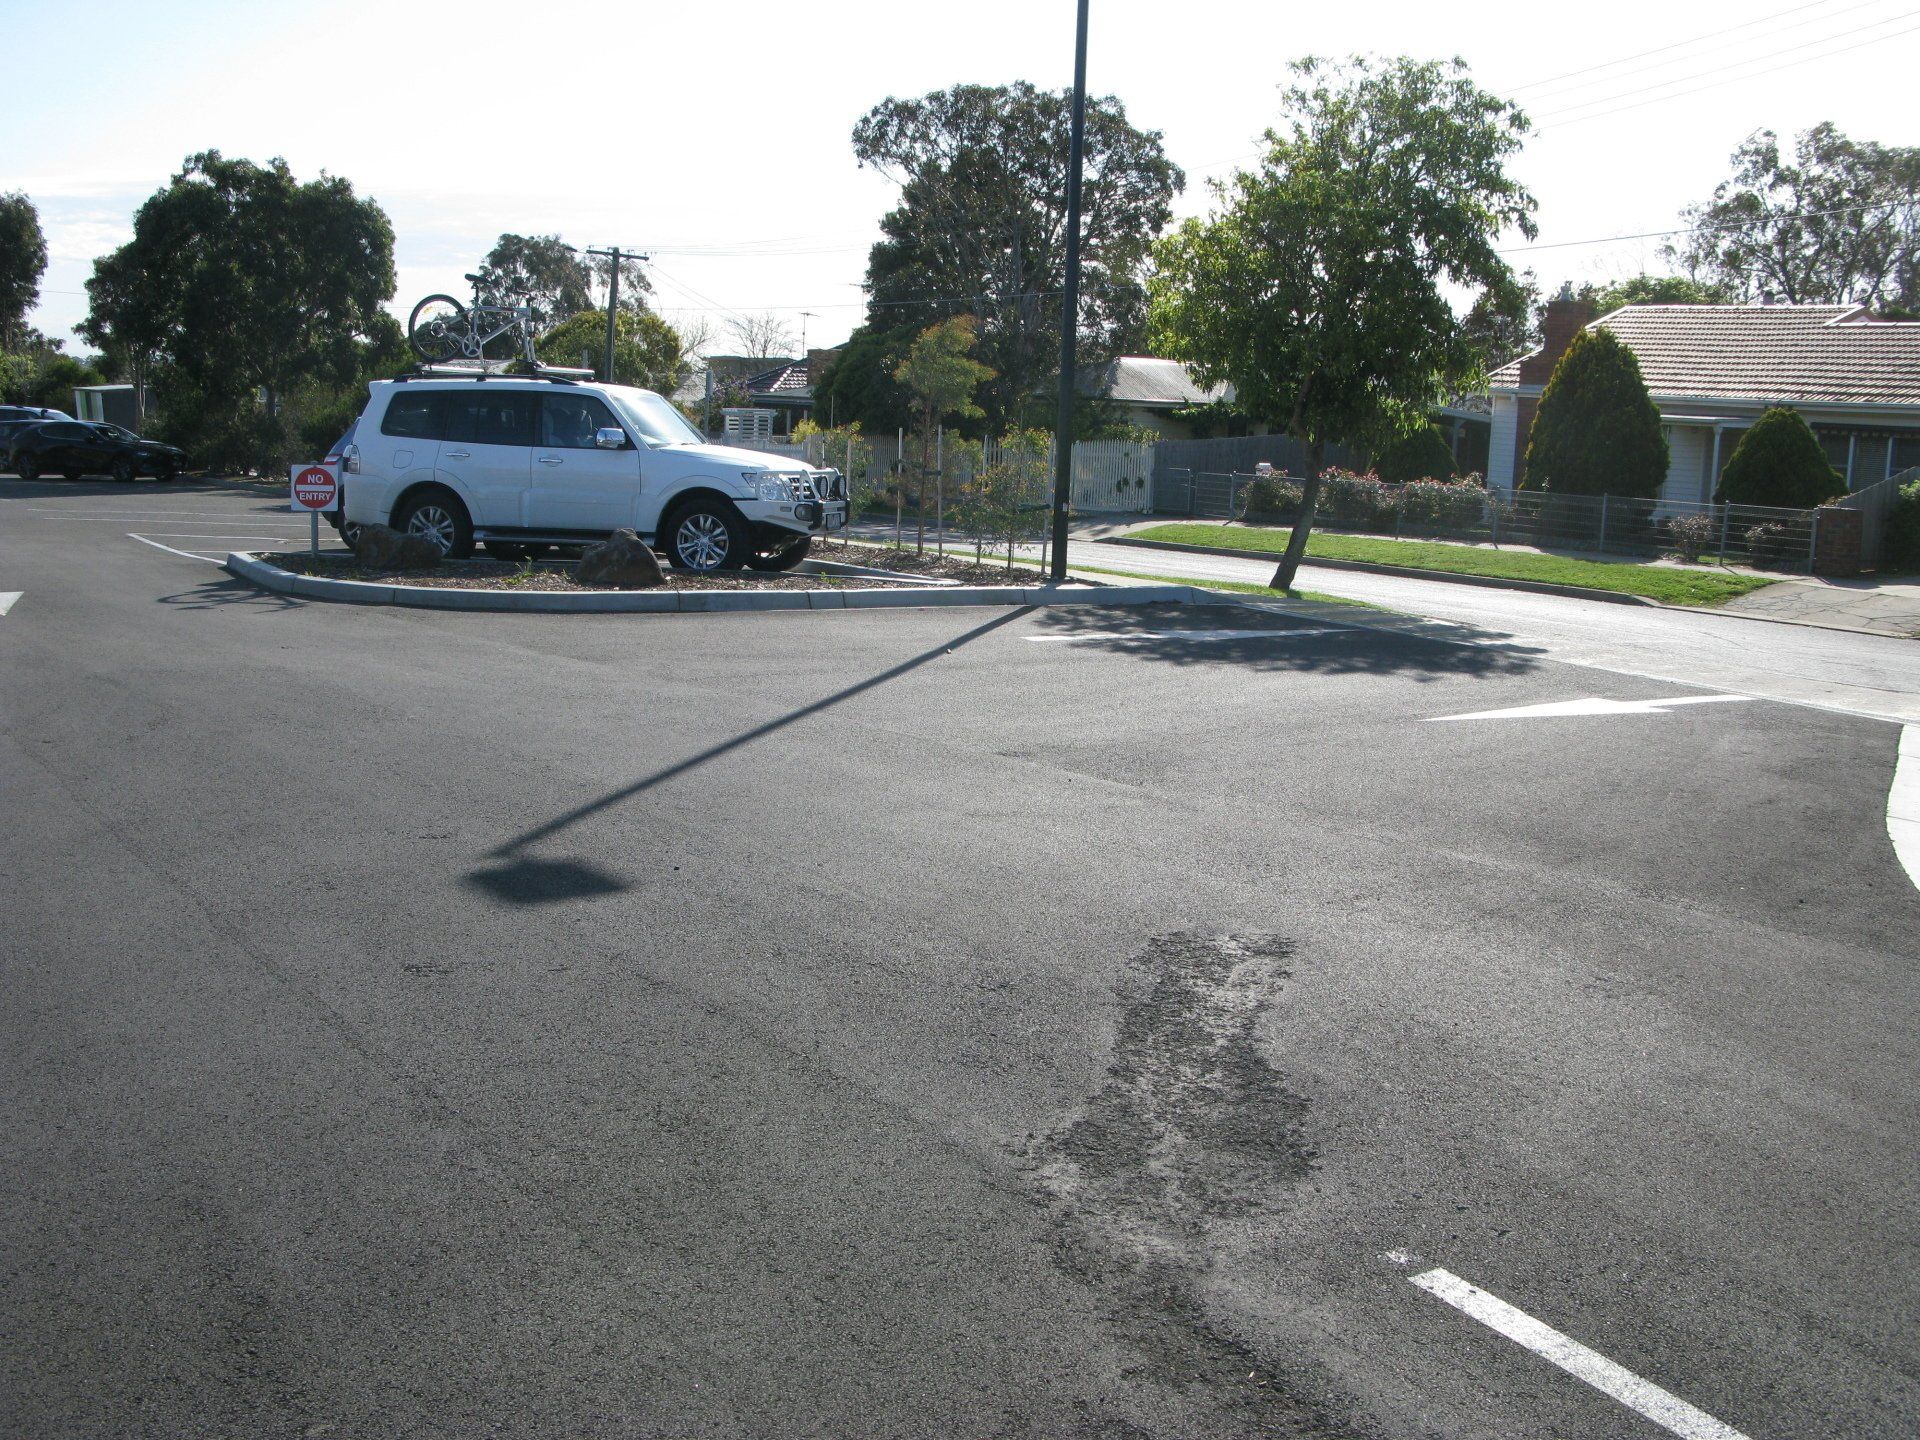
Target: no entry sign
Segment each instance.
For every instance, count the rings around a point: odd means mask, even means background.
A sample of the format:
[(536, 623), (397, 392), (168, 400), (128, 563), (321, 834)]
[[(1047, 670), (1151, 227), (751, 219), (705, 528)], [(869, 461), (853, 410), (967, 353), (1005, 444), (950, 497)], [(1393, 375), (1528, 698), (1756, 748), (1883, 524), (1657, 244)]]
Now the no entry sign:
[(320, 465), (294, 469), (291, 482), (292, 498), (297, 506), (314, 511), (328, 510), (335, 505), (337, 494), (337, 481), (331, 471)]

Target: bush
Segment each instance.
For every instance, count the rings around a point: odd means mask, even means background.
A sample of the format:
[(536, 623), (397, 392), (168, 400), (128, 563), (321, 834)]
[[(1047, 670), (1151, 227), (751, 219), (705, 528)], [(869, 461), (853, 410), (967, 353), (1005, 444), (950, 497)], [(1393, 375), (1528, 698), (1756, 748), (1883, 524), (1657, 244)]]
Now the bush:
[(1915, 479), (1902, 486), (1895, 502), (1888, 512), (1883, 537), (1882, 568), (1906, 572), (1920, 571), (1920, 479)]
[(1241, 519), (1249, 523), (1289, 521), (1297, 517), (1303, 494), (1301, 483), (1277, 476), (1260, 476), (1247, 487)]
[(1811, 508), (1845, 491), (1845, 479), (1828, 463), (1816, 437), (1798, 413), (1784, 406), (1769, 408), (1744, 435), (1722, 471), (1716, 499), (1729, 503), (1801, 509)]
[(1776, 522), (1766, 522), (1749, 528), (1744, 535), (1751, 564), (1758, 568), (1786, 568), (1804, 560), (1807, 554), (1807, 542), (1795, 534), (1789, 526)]
[(1697, 562), (1717, 537), (1719, 522), (1707, 512), (1672, 516), (1664, 524), (1674, 557), (1689, 563)]
[(1396, 503), (1394, 493), (1371, 474), (1363, 475), (1337, 468), (1324, 471), (1315, 520), (1362, 529), (1391, 525)]
[(1453, 457), (1447, 442), (1433, 425), (1426, 425), (1390, 442), (1376, 457), (1374, 469), (1383, 482), (1398, 484), (1425, 479), (1444, 480), (1453, 476)]
[(1473, 531), (1481, 527), (1485, 516), (1486, 493), (1482, 485), (1469, 482), (1415, 481), (1402, 485), (1397, 496), (1398, 512), (1402, 528), (1428, 533)]
[(1544, 390), (1527, 444), (1524, 487), (1568, 495), (1612, 495), (1645, 498), (1657, 497), (1668, 473), (1669, 453), (1659, 414), (1651, 399), (1632, 350), (1606, 330), (1582, 331), (1559, 361)]

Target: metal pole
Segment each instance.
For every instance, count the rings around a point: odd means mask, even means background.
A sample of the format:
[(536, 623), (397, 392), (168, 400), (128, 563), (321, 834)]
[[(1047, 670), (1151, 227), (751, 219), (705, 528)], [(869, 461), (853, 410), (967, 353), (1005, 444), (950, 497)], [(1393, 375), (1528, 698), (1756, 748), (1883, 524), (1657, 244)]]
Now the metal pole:
[(310, 550), (313, 557), (317, 558), (319, 554), (319, 522), (317, 510), (310, 510)]
[(711, 405), (713, 386), (713, 375), (710, 358), (705, 374), (705, 381), (702, 417), (702, 430), (703, 438), (711, 438)]
[(1599, 553), (1605, 553), (1608, 516), (1609, 495), (1603, 494), (1600, 516), (1598, 543), (1598, 549)]
[(621, 253), (618, 247), (614, 247), (612, 254), (610, 284), (607, 312), (606, 358), (604, 372), (604, 381), (610, 384), (615, 382), (615, 352), (620, 263)]
[(1080, 220), (1085, 118), (1086, 64), (1089, 0), (1078, 0), (1074, 83), (1068, 177), (1068, 207), (1066, 227), (1066, 269), (1063, 295), (1059, 406), (1056, 430), (1055, 476), (1049, 578), (1058, 583), (1066, 578), (1073, 419), (1080, 267)]
[(938, 553), (944, 556), (944, 426), (940, 425), (937, 429), (936, 440), (936, 545)]

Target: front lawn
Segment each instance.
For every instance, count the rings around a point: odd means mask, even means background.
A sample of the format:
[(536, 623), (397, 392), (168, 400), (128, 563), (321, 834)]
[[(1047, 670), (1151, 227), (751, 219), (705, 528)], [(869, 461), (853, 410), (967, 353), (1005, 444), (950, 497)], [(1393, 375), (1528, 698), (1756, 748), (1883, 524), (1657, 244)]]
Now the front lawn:
[[(1772, 577), (1732, 574), (1642, 564), (1589, 561), (1527, 551), (1505, 551), (1446, 543), (1406, 541), (1318, 532), (1308, 538), (1307, 556), (1515, 580), (1571, 585), (1634, 595), (1673, 605), (1715, 605), (1777, 582)], [(1178, 523), (1155, 526), (1131, 533), (1130, 538), (1280, 554), (1290, 538), (1289, 529), (1201, 523)]]

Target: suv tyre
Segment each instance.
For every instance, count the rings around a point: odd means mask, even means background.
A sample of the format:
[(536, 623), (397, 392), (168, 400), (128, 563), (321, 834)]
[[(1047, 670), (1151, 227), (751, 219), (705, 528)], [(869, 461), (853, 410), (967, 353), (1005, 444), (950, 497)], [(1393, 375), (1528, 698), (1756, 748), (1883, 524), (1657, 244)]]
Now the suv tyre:
[(751, 531), (736, 509), (722, 499), (699, 498), (676, 507), (661, 532), (670, 561), (676, 568), (696, 573), (709, 573), (740, 568), (752, 559)]
[(749, 568), (759, 571), (789, 571), (806, 558), (810, 551), (812, 543), (812, 536), (801, 536), (785, 547), (767, 554), (754, 557), (749, 562)]
[(14, 465), (15, 473), (19, 479), (30, 482), (38, 479), (40, 474), (40, 468), (34, 456), (29, 454), (17, 456)]
[(404, 533), (421, 535), (440, 545), (443, 554), (450, 559), (466, 559), (472, 555), (474, 547), (471, 519), (463, 503), (452, 492), (436, 485), (416, 492), (402, 503), (394, 517), (393, 528)]
[(137, 470), (131, 461), (125, 458), (119, 458), (114, 461), (111, 468), (111, 477), (116, 483), (127, 484), (133, 483), (137, 477)]

